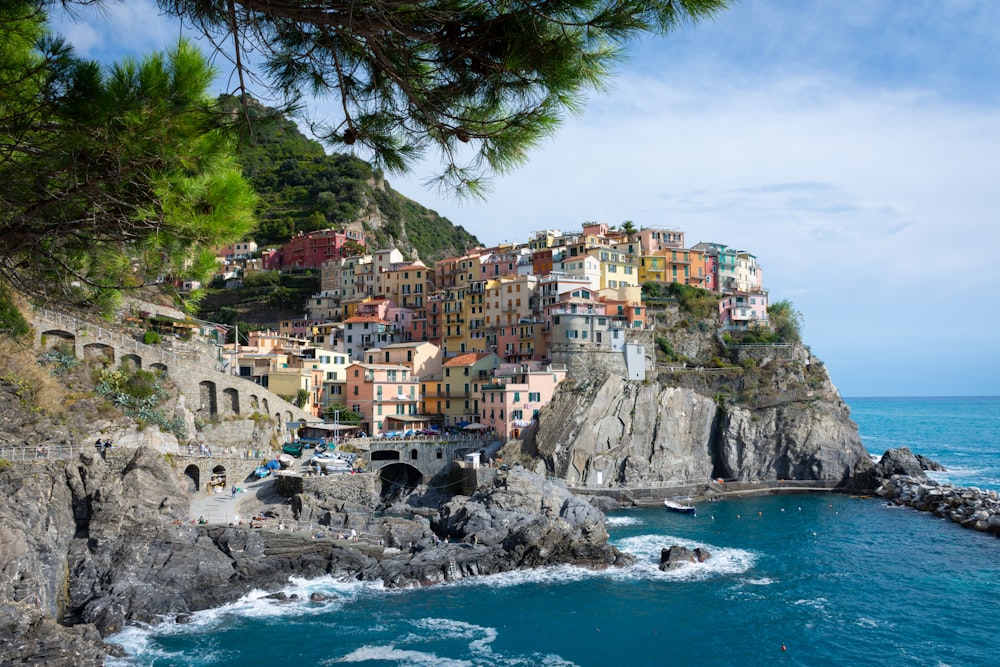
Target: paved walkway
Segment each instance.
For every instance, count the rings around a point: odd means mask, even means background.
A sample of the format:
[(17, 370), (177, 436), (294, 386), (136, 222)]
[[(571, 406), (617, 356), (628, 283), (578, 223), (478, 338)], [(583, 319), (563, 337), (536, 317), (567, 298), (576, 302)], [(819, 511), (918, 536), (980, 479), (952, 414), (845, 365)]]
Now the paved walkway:
[(248, 522), (251, 515), (240, 511), (241, 502), (252, 498), (265, 487), (273, 486), (275, 481), (272, 477), (236, 484), (242, 490), (234, 497), (230, 488), (221, 493), (201, 495), (190, 503), (190, 514), (193, 521), (203, 518), (210, 524), (228, 524), (237, 520), (237, 516)]

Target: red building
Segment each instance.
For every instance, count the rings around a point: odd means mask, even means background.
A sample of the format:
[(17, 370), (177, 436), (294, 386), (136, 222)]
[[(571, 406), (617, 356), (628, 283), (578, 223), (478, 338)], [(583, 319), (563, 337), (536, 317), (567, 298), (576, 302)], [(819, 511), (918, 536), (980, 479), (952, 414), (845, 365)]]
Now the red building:
[(289, 241), (273, 254), (265, 256), (264, 268), (269, 270), (299, 268), (320, 268), (324, 261), (342, 258), (345, 245), (352, 242), (365, 247), (365, 238), (363, 233), (356, 231), (326, 229), (307, 233), (301, 233)]

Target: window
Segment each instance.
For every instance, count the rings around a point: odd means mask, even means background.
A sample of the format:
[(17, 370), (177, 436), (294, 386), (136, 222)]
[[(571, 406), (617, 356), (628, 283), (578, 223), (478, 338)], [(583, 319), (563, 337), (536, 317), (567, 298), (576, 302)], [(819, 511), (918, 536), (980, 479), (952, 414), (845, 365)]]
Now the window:
[(531, 403), (536, 402), (540, 402), (540, 392), (529, 392), (528, 397), (528, 402)]
[(355, 396), (359, 395), (359, 387), (355, 385), (353, 388), (353, 395)]

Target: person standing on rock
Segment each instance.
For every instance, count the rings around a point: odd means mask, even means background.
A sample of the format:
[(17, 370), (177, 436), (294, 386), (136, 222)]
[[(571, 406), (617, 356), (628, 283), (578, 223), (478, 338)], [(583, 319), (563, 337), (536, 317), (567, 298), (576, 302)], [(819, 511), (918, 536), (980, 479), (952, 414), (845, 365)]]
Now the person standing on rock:
[(238, 490), (235, 484), (232, 487), (231, 493), (233, 500), (235, 500), (237, 493)]

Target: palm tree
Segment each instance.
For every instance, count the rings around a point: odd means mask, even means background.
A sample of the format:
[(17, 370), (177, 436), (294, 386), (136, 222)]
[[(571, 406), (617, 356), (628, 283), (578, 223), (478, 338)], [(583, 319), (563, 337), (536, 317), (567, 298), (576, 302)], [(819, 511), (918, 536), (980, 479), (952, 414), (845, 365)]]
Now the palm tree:
[(634, 234), (638, 231), (634, 224), (631, 220), (626, 220), (619, 226), (619, 230), (627, 236), (627, 240), (631, 241)]

